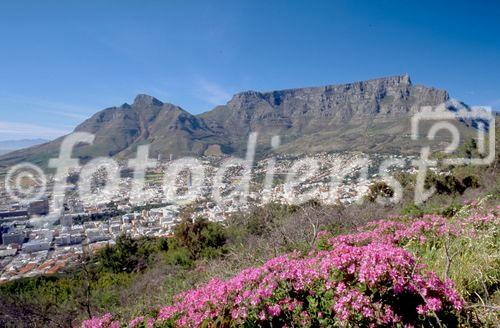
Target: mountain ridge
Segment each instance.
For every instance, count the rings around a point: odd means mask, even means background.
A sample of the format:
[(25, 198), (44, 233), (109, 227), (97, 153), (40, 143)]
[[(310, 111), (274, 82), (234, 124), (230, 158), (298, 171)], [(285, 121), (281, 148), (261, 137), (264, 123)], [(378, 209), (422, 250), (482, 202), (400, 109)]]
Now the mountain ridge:
[(0, 141), (0, 156), (8, 153), (17, 150), (30, 147), (36, 145), (42, 144), (50, 141), (50, 140), (39, 138), (30, 139), (28, 138), (22, 138), (24, 139), (20, 139), (4, 140)]
[[(281, 135), (282, 145), (278, 151), (301, 153), (321, 151), (335, 151), (356, 150), (368, 152), (416, 152), (416, 147), (408, 137), (410, 116), (424, 106), (437, 106), (451, 99), (447, 91), (412, 83), (408, 74), (342, 84), (338, 84), (316, 87), (296, 88), (262, 92), (249, 90), (237, 93), (224, 105), (217, 106), (209, 111), (195, 115), (174, 104), (165, 103), (154, 97), (146, 94), (137, 95), (132, 104), (125, 103), (118, 107), (110, 107), (96, 113), (76, 127), (75, 131), (89, 132), (96, 135), (94, 145), (77, 145), (74, 155), (84, 160), (99, 156), (132, 157), (138, 145), (151, 144), (150, 157), (169, 157), (235, 154), (239, 155), (245, 152), (248, 133), (259, 132), (258, 144), (261, 155), (270, 152), (269, 142), (273, 135)], [(45, 144), (0, 156), (0, 166), (8, 166), (23, 160), (43, 164), (48, 158), (57, 154), (62, 137)]]

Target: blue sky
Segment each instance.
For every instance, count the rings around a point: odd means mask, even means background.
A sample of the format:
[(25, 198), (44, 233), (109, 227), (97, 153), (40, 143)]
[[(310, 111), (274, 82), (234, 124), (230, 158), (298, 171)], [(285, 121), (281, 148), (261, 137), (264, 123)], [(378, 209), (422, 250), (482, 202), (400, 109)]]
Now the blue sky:
[(174, 103), (193, 113), (201, 113), (227, 101), (233, 93), (244, 90), (268, 90), (349, 82), (409, 72), (413, 82), (446, 89), (454, 97), (473, 105), (488, 105), (500, 110), (500, 1), (357, 1), (192, 1), (186, 0), (154, 1), (40, 1), (6, 0), (0, 2), (0, 140), (41, 137), (52, 138), (71, 131), (77, 124), (100, 109), (132, 101), (137, 93), (151, 94), (163, 101)]

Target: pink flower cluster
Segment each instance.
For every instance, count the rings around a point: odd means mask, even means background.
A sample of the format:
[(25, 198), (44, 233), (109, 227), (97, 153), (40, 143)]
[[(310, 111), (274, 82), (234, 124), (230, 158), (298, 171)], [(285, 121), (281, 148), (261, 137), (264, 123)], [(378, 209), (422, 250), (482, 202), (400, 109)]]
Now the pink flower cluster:
[[(120, 322), (116, 320), (112, 320), (112, 315), (109, 313), (107, 313), (101, 317), (95, 317), (89, 320), (85, 320), (82, 324), (82, 328), (121, 328)], [(130, 321), (130, 323), (126, 326), (129, 328), (137, 328), (142, 327), (153, 328), (155, 324), (156, 320), (152, 318), (147, 319), (143, 316), (139, 316)]]
[(173, 326), (198, 327), (205, 323), (226, 320), (235, 324), (273, 322), (283, 325), (293, 323), (301, 326), (315, 324), (324, 325), (349, 322), (367, 325), (383, 325), (399, 323), (416, 324), (420, 320), (427, 320), (437, 313), (444, 312), (448, 313), (459, 312), (463, 305), (451, 282), (443, 282), (431, 273), (422, 273), (422, 267), (416, 264), (411, 254), (403, 249), (381, 243), (374, 243), (364, 246), (353, 246), (339, 243), (334, 249), (319, 251), (307, 258), (301, 258), (296, 254), (274, 258), (261, 267), (244, 270), (237, 276), (227, 281), (213, 280), (202, 288), (186, 292), (177, 296), (175, 304), (161, 309), (158, 320), (162, 321), (169, 320)]
[(477, 214), (466, 218), (454, 220), (452, 223), (444, 217), (436, 215), (425, 215), (419, 219), (405, 223), (400, 220), (382, 220), (371, 222), (360, 228), (358, 232), (346, 235), (337, 236), (327, 239), (328, 233), (322, 235), (324, 241), (331, 247), (342, 244), (357, 245), (369, 244), (374, 242), (400, 246), (411, 240), (415, 240), (422, 244), (426, 242), (428, 238), (438, 238), (444, 236), (456, 236), (465, 234), (474, 235), (479, 228), (492, 224), (498, 224), (500, 221), (496, 212), (493, 211), (484, 215)]
[[(161, 308), (157, 317), (146, 319), (140, 316), (128, 324), (132, 327), (184, 327), (248, 325), (299, 326), (326, 326), (351, 324), (361, 326), (388, 326), (399, 325), (412, 326), (426, 324), (435, 325), (437, 319), (449, 326), (454, 326), (464, 304), (450, 280), (443, 281), (431, 272), (427, 272), (422, 264), (418, 264), (412, 254), (400, 246), (412, 239), (424, 244), (427, 238), (464, 233), (468, 228), (499, 221), (496, 213), (483, 216), (475, 216), (450, 224), (445, 218), (438, 216), (426, 216), (421, 219), (405, 223), (401, 221), (379, 221), (371, 223), (353, 234), (330, 237), (328, 233), (321, 232), (317, 250), (304, 257), (294, 253), (272, 259), (260, 267), (246, 269), (227, 281), (215, 279), (203, 286), (177, 295), (172, 305)], [(106, 315), (104, 319), (94, 319), (84, 322), (84, 327), (111, 327), (111, 317)]]
[(112, 321), (112, 316), (109, 312), (101, 317), (97, 317), (87, 320), (82, 323), (82, 328), (119, 328), (121, 324), (117, 321)]

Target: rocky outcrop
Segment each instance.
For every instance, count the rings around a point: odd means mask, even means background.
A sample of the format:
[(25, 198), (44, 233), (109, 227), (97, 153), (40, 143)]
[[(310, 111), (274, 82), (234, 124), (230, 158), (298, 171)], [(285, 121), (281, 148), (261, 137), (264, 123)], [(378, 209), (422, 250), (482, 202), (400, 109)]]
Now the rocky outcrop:
[[(248, 91), (237, 94), (224, 106), (220, 106), (200, 116), (213, 131), (240, 146), (250, 131), (258, 131), (261, 136), (261, 141), (265, 142), (272, 135), (279, 134), (289, 143), (294, 142), (297, 152), (303, 151), (328, 141), (318, 135), (326, 136), (330, 134), (338, 139), (346, 138), (361, 127), (367, 128), (378, 123), (399, 122), (424, 106), (435, 106), (447, 101), (449, 97), (447, 92), (418, 85), (413, 85), (408, 75), (404, 75), (348, 84), (265, 92)], [(339, 142), (330, 142), (331, 147), (322, 145), (322, 150), (339, 150), (333, 144)], [(317, 134), (318, 138), (310, 137)]]

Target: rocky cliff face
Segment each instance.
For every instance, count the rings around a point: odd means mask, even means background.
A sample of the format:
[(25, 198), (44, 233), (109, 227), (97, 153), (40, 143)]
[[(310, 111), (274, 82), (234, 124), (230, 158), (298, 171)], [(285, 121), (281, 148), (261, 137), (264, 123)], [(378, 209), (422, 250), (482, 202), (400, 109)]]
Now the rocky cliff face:
[[(195, 117), (178, 106), (162, 102), (148, 95), (138, 95), (132, 105), (126, 104), (100, 111), (77, 127), (74, 131), (84, 131), (96, 134), (95, 145), (78, 147), (76, 154), (81, 157), (109, 156), (130, 157), (139, 144), (151, 143), (151, 155), (178, 156), (229, 153), (244, 153), (247, 135), (253, 131), (259, 132), (259, 141), (265, 153), (271, 135), (281, 135), (283, 143), (282, 151), (300, 152), (342, 150), (382, 151), (387, 150), (391, 152), (407, 149), (407, 142), (401, 139), (398, 134), (404, 135), (408, 139), (410, 115), (424, 106), (435, 106), (447, 101), (449, 97), (446, 91), (413, 84), (408, 75), (403, 75), (347, 84), (264, 92), (248, 91), (236, 94), (227, 104)], [(43, 161), (50, 154), (57, 153), (60, 139), (50, 143), (12, 153), (0, 158), (0, 163), (7, 165), (20, 160)]]
[[(417, 85), (413, 85), (408, 75), (404, 75), (342, 85), (284, 90), (263, 93), (250, 91), (237, 94), (224, 106), (220, 106), (200, 116), (212, 130), (239, 145), (250, 131), (258, 131), (264, 140), (275, 134), (281, 135), (288, 143), (295, 142), (299, 152), (306, 149), (308, 144), (314, 146), (318, 143), (325, 142), (324, 138), (315, 139), (310, 136), (320, 134), (325, 135), (333, 133), (336, 137), (346, 137), (351, 134), (349, 130), (363, 127), (367, 128), (378, 123), (399, 122), (424, 106), (435, 106), (449, 100), (448, 92)], [(337, 150), (335, 146), (330, 147), (326, 146), (323, 150)]]

